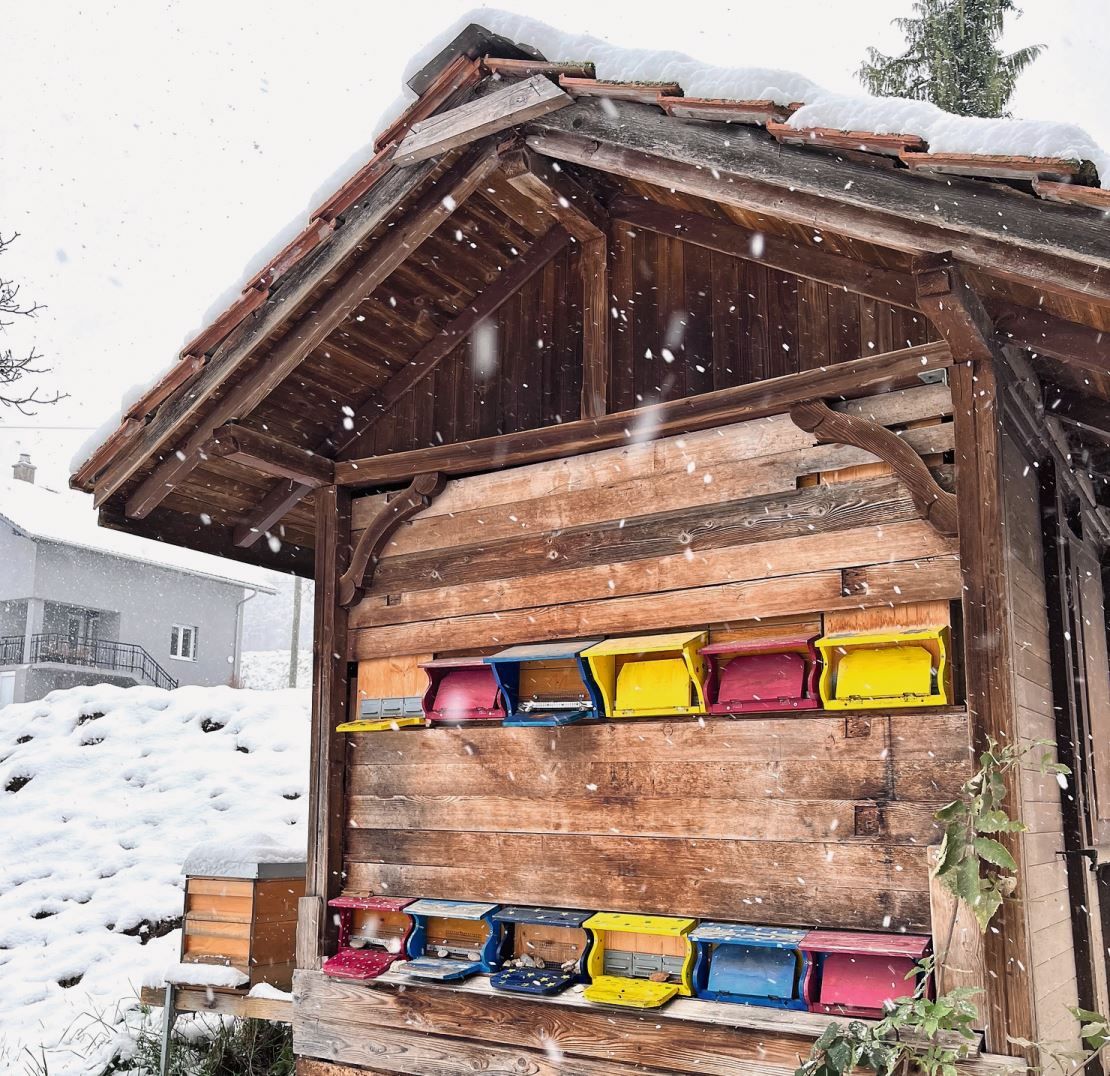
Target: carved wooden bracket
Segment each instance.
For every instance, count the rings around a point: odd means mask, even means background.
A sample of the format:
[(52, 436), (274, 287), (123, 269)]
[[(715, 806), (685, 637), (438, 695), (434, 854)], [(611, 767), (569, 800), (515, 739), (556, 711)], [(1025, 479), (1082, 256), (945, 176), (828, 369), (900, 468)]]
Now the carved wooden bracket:
[(350, 566), (339, 580), (338, 599), (341, 606), (348, 607), (354, 604), (371, 583), (380, 554), (387, 541), (401, 524), (429, 505), (444, 488), (448, 479), (440, 471), (417, 475), (408, 487), (387, 502), (361, 535), (352, 553)]
[(903, 440), (879, 423), (834, 411), (822, 400), (810, 400), (793, 405), (789, 416), (798, 427), (815, 435), (820, 443), (852, 445), (871, 453), (890, 466), (907, 487), (916, 507), (940, 535), (955, 536), (957, 532), (956, 496), (941, 488), (920, 456)]

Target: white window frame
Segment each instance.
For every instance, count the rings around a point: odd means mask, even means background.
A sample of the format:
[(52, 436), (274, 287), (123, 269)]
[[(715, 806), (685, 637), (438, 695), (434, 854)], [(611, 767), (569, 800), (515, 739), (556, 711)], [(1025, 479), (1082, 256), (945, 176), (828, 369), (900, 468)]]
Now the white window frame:
[[(192, 625), (172, 624), (171, 629), (170, 657), (175, 660), (195, 662), (197, 658), (197, 646), (198, 626)], [(190, 645), (186, 648), (181, 645), (186, 639)]]

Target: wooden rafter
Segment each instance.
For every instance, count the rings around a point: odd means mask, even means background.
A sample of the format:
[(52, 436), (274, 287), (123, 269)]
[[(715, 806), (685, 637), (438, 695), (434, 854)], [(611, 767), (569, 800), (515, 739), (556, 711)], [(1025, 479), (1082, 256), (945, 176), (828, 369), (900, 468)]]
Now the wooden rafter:
[(998, 334), (1005, 340), (1033, 351), (1060, 359), (1076, 370), (1103, 375), (1110, 371), (1110, 333), (1058, 318), (1044, 312), (991, 298), (986, 304), (994, 319)]
[(381, 179), (367, 197), (348, 213), (345, 223), (298, 265), (285, 274), (256, 314), (230, 333), (213, 351), (187, 393), (180, 392), (164, 403), (124, 452), (118, 451), (96, 476), (96, 501), (101, 503), (114, 493), (155, 453), (166, 450), (167, 442), (191, 420), (243, 365), (260, 345), (297, 313), (321, 281), (338, 267), (433, 172), (435, 161), (404, 171), (397, 171)]
[(372, 582), (378, 559), (390, 537), (400, 525), (428, 506), (445, 487), (447, 480), (441, 473), (432, 472), (416, 476), (406, 490), (387, 500), (360, 536), (351, 555), (349, 567), (339, 580), (338, 599), (340, 606), (351, 607)]
[(803, 247), (791, 240), (686, 211), (676, 210), (647, 199), (621, 197), (610, 206), (613, 217), (636, 228), (679, 239), (726, 255), (760, 262), (773, 268), (849, 290), (883, 302), (916, 310), (916, 295), (910, 274), (887, 269), (880, 265), (830, 253), (813, 247)]
[[(512, 263), (503, 274), (473, 300), (463, 311), (364, 403), (333, 433), (316, 447), (317, 454), (330, 458), (359, 449), (366, 434), (396, 400), (426, 376), (484, 319), (492, 315), (568, 244), (570, 237), (561, 226), (555, 225)], [(283, 482), (270, 491), (253, 515), (236, 530), (235, 542), (241, 549), (253, 545), (312, 490), (309, 485)]]
[(818, 397), (831, 398), (843, 395), (861, 395), (915, 382), (920, 374), (945, 369), (953, 363), (947, 344), (937, 342), (744, 385), (736, 386), (605, 416), (477, 440), (358, 459), (336, 461), (336, 484), (356, 489), (378, 488), (403, 481), (413, 474), (432, 470), (458, 476), (550, 460), (696, 430), (787, 412), (794, 404)]
[(725, 139), (711, 128), (677, 122), (645, 105), (579, 100), (574, 105), (529, 124), (528, 145), (545, 155), (595, 169), (768, 214), (808, 226), (828, 228), (846, 235), (910, 252), (952, 249), (960, 260), (983, 267), (994, 274), (1090, 301), (1110, 297), (1110, 225), (1098, 220), (1079, 232), (1067, 207), (1017, 199), (973, 181), (952, 180), (950, 186), (788, 146), (769, 143), (762, 133), (734, 124)]
[(568, 233), (582, 243), (604, 237), (608, 224), (608, 214), (602, 205), (570, 174), (557, 168), (552, 161), (526, 148), (518, 148), (504, 154), (502, 169), (510, 185), (565, 228)]
[(216, 430), (205, 450), (206, 454), (230, 460), (264, 474), (303, 484), (314, 488), (334, 483), (334, 465), (330, 460), (307, 450), (281, 441), (271, 436), (235, 423), (227, 423)]
[(791, 420), (800, 428), (815, 435), (819, 443), (852, 445), (871, 453), (890, 466), (906, 486), (914, 503), (926, 521), (942, 536), (957, 535), (956, 497), (939, 485), (920, 456), (900, 437), (880, 424), (865, 418), (843, 414), (832, 410), (823, 400), (807, 400), (794, 405), (790, 410)]
[(917, 256), (913, 263), (913, 276), (919, 307), (949, 344), (955, 357), (960, 360), (991, 360), (1000, 354), (991, 317), (979, 296), (955, 263), (950, 253)]
[(472, 193), (499, 163), (494, 147), (485, 144), (465, 156), (443, 180), (421, 198), (411, 214), (359, 260), (316, 311), (311, 312), (273, 351), (267, 361), (236, 385), (203, 419), (190, 437), (176, 452), (169, 454), (139, 486), (127, 501), (126, 514), (132, 518), (142, 518), (161, 502), (201, 461), (203, 449), (216, 427), (249, 414), (316, 347), (418, 246)]

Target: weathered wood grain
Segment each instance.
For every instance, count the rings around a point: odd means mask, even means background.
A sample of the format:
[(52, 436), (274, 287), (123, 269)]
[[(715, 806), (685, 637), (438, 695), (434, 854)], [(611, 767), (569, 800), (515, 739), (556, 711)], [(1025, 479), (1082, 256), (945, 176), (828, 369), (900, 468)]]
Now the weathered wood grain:
[(392, 159), (397, 166), (413, 164), (488, 135), (492, 135), (570, 104), (572, 98), (546, 77), (537, 74), (523, 81), (509, 84), (478, 99), (414, 123), (398, 147)]
[(684, 627), (700, 623), (770, 616), (794, 616), (822, 611), (892, 603), (955, 599), (961, 594), (958, 560), (949, 556), (913, 563), (911, 571), (880, 566), (852, 569), (850, 580), (839, 569), (773, 579), (733, 583), (656, 594), (578, 602), (540, 608), (442, 619), (436, 622), (357, 629), (349, 633), (349, 657), (354, 661), (391, 654), (455, 649), (636, 631), (650, 624), (654, 630)]

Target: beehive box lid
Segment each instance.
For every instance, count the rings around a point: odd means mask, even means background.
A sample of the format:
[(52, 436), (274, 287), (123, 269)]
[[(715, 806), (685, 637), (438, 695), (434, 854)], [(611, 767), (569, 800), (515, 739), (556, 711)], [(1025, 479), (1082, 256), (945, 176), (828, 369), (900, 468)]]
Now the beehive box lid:
[(597, 656), (638, 654), (665, 651), (680, 651), (686, 646), (700, 642), (704, 644), (707, 634), (703, 631), (691, 631), (608, 639), (590, 647), (586, 652), (587, 656)]
[(565, 910), (536, 907), (511, 906), (502, 908), (494, 917), (495, 921), (501, 922), (564, 927), (582, 927), (591, 916), (590, 912)]
[(234, 842), (207, 842), (193, 848), (186, 857), (181, 871), (187, 876), (260, 880), (304, 878), (306, 873), (305, 853), (303, 847), (282, 846), (263, 835)]
[(712, 922), (706, 922), (700, 924), (690, 935), (691, 940), (701, 942), (735, 944), (764, 948), (787, 949), (797, 948), (809, 932), (803, 929), (784, 928)]
[(583, 924), (591, 929), (671, 936), (680, 936), (688, 933), (696, 924), (696, 920), (690, 918), (610, 912), (598, 912), (588, 918)]
[(931, 940), (928, 936), (904, 934), (858, 933), (844, 931), (817, 930), (808, 932), (800, 945), (803, 950), (818, 953), (843, 953), (902, 957), (918, 959), (924, 955), (928, 948)]
[(405, 909), (408, 914), (446, 918), (478, 920), (497, 910), (498, 905), (494, 904), (438, 899), (420, 899), (411, 904)]
[(484, 659), (488, 663), (511, 662), (524, 662), (548, 660), (558, 660), (574, 658), (587, 648), (597, 645), (601, 640), (595, 638), (591, 639), (563, 640), (543, 643), (518, 645), (506, 649)]

